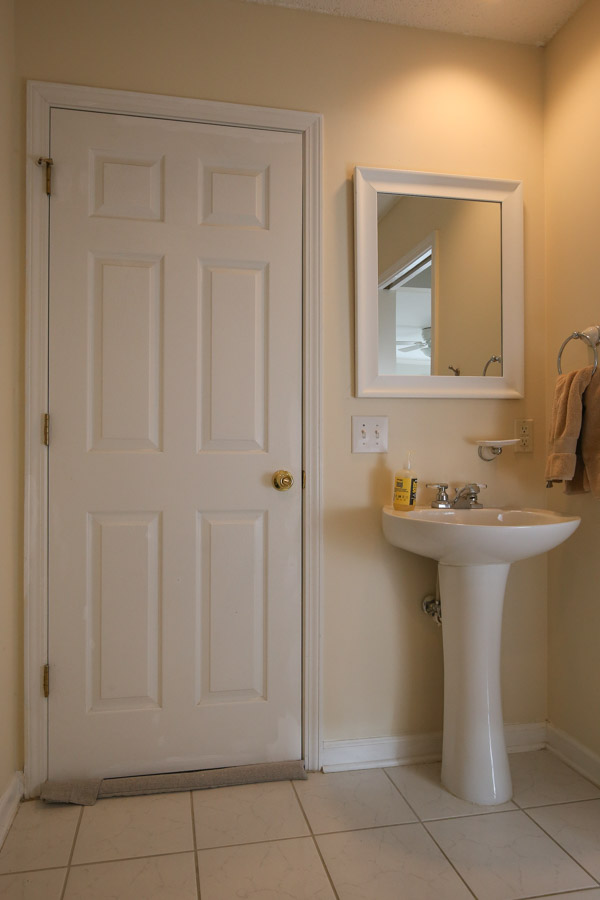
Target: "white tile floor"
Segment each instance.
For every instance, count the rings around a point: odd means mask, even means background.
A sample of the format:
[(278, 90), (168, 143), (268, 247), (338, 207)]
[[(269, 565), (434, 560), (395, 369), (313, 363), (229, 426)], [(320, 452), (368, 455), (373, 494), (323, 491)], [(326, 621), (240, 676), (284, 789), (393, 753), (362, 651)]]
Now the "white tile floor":
[(0, 853), (0, 900), (254, 900), (499, 900), (553, 896), (565, 900), (600, 900), (600, 790), (546, 751), (511, 755), (514, 801), (496, 808), (480, 807), (455, 799), (439, 786), (439, 763), (334, 774), (311, 774), (308, 781), (249, 785), (188, 793), (102, 800), (92, 807), (47, 806), (37, 801), (23, 803)]

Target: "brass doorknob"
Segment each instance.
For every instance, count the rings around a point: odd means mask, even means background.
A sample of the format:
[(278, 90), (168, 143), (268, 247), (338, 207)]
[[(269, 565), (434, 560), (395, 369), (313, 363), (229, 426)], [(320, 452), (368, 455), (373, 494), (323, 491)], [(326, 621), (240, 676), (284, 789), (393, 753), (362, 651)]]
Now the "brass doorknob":
[(281, 491), (286, 491), (290, 489), (294, 482), (292, 474), (285, 470), (279, 470), (274, 473), (272, 481), (275, 488)]

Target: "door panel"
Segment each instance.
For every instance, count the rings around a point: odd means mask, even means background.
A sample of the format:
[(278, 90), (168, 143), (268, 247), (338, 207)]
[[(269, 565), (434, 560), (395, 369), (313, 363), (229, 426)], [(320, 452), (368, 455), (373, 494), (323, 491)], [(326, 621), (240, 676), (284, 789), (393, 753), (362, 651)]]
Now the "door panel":
[[(173, 771), (301, 757), (301, 381), (302, 143), (297, 134), (53, 109), (50, 141), (56, 166), (51, 202), (49, 407), (53, 422), (49, 458), (49, 652), (53, 688), (49, 700), (49, 770), (51, 778)], [(271, 487), (272, 472), (288, 468), (296, 479), (292, 489), (282, 494)]]
[[(266, 451), (266, 424), (267, 332), (267, 273), (263, 266), (202, 264), (200, 276), (203, 345), (200, 352), (205, 363), (203, 373), (204, 389), (200, 392), (205, 407), (199, 418), (203, 425), (199, 450), (244, 451)], [(231, 322), (238, 324), (232, 333)]]
[(92, 693), (87, 703), (89, 711), (136, 708), (161, 708), (161, 682), (160, 659), (161, 637), (159, 616), (161, 529), (160, 513), (143, 513), (101, 513), (88, 515), (88, 590), (86, 616), (88, 624), (88, 683)]

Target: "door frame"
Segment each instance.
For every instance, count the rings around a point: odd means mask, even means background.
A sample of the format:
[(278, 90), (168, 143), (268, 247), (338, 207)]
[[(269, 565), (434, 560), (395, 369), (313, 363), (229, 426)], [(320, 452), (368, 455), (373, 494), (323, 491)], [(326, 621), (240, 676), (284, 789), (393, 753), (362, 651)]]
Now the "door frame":
[(321, 430), (322, 209), (322, 116), (314, 113), (33, 81), (27, 84), (27, 125), (26, 344), (24, 620), (25, 796), (36, 796), (47, 777), (48, 741), (48, 703), (43, 690), (43, 671), (48, 659), (48, 452), (43, 440), (43, 424), (48, 402), (48, 348), (49, 204), (44, 167), (37, 164), (40, 158), (50, 157), (50, 109), (57, 108), (122, 114), (300, 133), (303, 138), (303, 464), (307, 482), (303, 494), (303, 558), (302, 565), (303, 631), (302, 663), (303, 667), (303, 756), (307, 770), (320, 769), (321, 727), (321, 557), (322, 553)]

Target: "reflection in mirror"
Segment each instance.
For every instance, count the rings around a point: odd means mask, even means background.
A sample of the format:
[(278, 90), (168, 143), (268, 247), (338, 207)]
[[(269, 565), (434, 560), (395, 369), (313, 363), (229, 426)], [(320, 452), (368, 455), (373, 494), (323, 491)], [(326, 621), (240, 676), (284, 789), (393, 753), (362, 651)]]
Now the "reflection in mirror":
[(490, 368), (489, 376), (501, 376), (502, 314), (501, 278), (501, 203), (495, 202), (377, 193), (377, 219), (379, 326), (379, 375), (482, 375), (491, 358), (496, 365)]
[(356, 333), (356, 384), (359, 397), (437, 397), (516, 398), (523, 394), (523, 214), (521, 182), (400, 170), (357, 167), (355, 171)]
[[(435, 259), (437, 268), (436, 237), (435, 233), (413, 247), (387, 267), (382, 262), (386, 254), (379, 255), (378, 301), (379, 309), (379, 373), (389, 375), (431, 375), (432, 349), (432, 282), (434, 278), (433, 265)], [(395, 195), (378, 195), (378, 209), (389, 211), (389, 205), (384, 202)], [(385, 213), (379, 219), (379, 233), (386, 237), (386, 224), (389, 218)], [(393, 256), (397, 256), (402, 250), (397, 240), (389, 241)], [(379, 247), (386, 242), (380, 240)]]

